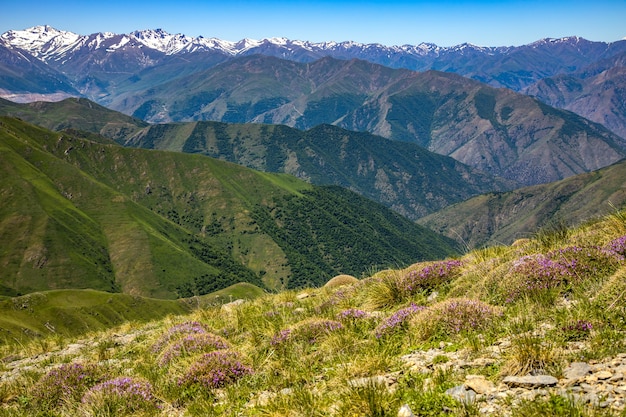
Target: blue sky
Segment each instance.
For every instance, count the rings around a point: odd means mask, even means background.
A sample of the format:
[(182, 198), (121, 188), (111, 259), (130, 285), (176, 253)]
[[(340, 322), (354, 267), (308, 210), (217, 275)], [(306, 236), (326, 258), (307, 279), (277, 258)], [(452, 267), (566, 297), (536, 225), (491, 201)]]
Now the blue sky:
[(274, 0), (265, 2), (240, 0), (204, 1), (181, 0), (175, 1), (116, 0), (98, 1), (53, 0), (39, 1), (6, 1), (0, 13), (0, 33), (13, 29), (24, 29), (32, 26), (47, 24), (58, 29), (84, 34), (99, 32), (127, 33), (134, 30), (161, 28), (171, 33), (181, 33), (191, 36), (217, 37), (225, 40), (236, 41), (244, 38), (259, 39), (270, 37), (280, 37), (318, 42), (351, 40), (363, 43), (379, 43), (387, 45), (417, 44), (427, 41), (442, 46), (456, 45), (466, 42), (484, 46), (499, 46), (522, 45), (547, 37), (579, 36), (596, 41), (615, 41), (626, 37), (626, 0), (561, 1), (549, 0), (482, 1), (452, 0), (428, 1), (407, 1), (403, 0), (375, 1), (371, 0), (327, 1)]

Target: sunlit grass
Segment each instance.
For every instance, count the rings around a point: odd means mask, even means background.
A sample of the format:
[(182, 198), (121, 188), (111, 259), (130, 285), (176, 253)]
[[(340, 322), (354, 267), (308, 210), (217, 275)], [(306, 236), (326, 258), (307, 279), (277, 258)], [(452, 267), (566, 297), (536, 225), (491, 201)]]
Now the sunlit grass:
[[(396, 416), (401, 407), (409, 407), (415, 415), (463, 415), (479, 415), (480, 404), (461, 403), (444, 392), (462, 383), (467, 373), (480, 374), (497, 384), (503, 376), (548, 373), (558, 377), (569, 361), (598, 360), (625, 352), (626, 240), (610, 218), (591, 227), (582, 227), (510, 246), (474, 251), (457, 260), (413, 265), (405, 270), (386, 270), (360, 280), (340, 278), (341, 284), (268, 294), (230, 306), (203, 305), (184, 315), (172, 315), (147, 322), (134, 321), (78, 337), (49, 336), (1, 346), (0, 369), (6, 377), (0, 381), (0, 415), (35, 416), (113, 415), (106, 412), (131, 413), (138, 415), (245, 416)], [(509, 404), (513, 415), (610, 415), (603, 411), (558, 396)], [(498, 344), (506, 346), (496, 363), (473, 369), (454, 368), (453, 352), (467, 359), (479, 358)], [(425, 369), (410, 369), (401, 356), (438, 348), (437, 353)], [(539, 286), (514, 297), (504, 297), (528, 282), (515, 276), (518, 264), (526, 277), (535, 275), (535, 283), (555, 277), (556, 285)], [(15, 371), (12, 364), (21, 359), (32, 361)]]

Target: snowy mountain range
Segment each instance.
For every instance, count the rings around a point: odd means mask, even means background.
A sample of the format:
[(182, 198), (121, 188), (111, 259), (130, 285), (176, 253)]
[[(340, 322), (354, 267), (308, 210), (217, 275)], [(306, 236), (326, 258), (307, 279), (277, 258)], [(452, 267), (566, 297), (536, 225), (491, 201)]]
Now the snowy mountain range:
[[(390, 46), (350, 42), (314, 42), (276, 38), (258, 40), (246, 39), (234, 42), (214, 38), (192, 37), (182, 34), (171, 34), (161, 29), (135, 31), (127, 34), (101, 33), (82, 35), (44, 25), (21, 30), (10, 30), (0, 36), (0, 96), (14, 101), (57, 100), (72, 96), (82, 96), (117, 110), (140, 109), (148, 92), (160, 90), (166, 83), (203, 76), (205, 72), (230, 60), (253, 55), (263, 55), (308, 64), (327, 57), (343, 60), (361, 60), (391, 68), (401, 68), (421, 72), (431, 70), (455, 73), (495, 87), (502, 87), (539, 97), (550, 104), (570, 109), (596, 122), (605, 124), (621, 136), (626, 136), (626, 113), (622, 104), (626, 98), (625, 73), (626, 40), (608, 43), (591, 41), (575, 36), (556, 39), (542, 39), (528, 45), (517, 46), (483, 47), (465, 43), (457, 46), (443, 47), (428, 43), (413, 45)], [(599, 96), (606, 97), (601, 100), (588, 100)], [(201, 97), (204, 92), (195, 92), (197, 97)], [(564, 76), (570, 77), (566, 83), (562, 81)]]
[(116, 34), (108, 32), (82, 35), (45, 26), (37, 26), (23, 30), (10, 30), (0, 36), (0, 40), (7, 45), (22, 49), (45, 61), (61, 59), (69, 53), (86, 47), (93, 50), (104, 47), (110, 51), (127, 46), (147, 47), (169, 55), (205, 51), (217, 51), (232, 56), (242, 55), (249, 51), (268, 46), (282, 49), (285, 53), (303, 50), (315, 53), (346, 51), (373, 51), (390, 54), (407, 54), (416, 56), (437, 55), (452, 51), (474, 50), (489, 54), (505, 52), (511, 48), (483, 47), (467, 44), (447, 48), (428, 43), (422, 43), (418, 45), (386, 46), (379, 44), (362, 44), (350, 41), (340, 42), (327, 42), (315, 43), (284, 38), (268, 38), (260, 40), (244, 39), (237, 42), (221, 40), (216, 38), (190, 37), (183, 34), (171, 34), (161, 29), (135, 31), (128, 34)]

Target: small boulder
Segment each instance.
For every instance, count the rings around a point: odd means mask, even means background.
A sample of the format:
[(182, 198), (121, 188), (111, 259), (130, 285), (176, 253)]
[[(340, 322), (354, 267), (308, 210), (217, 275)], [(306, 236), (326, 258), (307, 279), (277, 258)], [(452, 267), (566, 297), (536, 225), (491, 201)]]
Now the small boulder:
[(511, 387), (536, 388), (556, 386), (558, 381), (555, 377), (548, 375), (527, 375), (525, 376), (508, 376), (503, 379), (503, 382), (507, 385)]

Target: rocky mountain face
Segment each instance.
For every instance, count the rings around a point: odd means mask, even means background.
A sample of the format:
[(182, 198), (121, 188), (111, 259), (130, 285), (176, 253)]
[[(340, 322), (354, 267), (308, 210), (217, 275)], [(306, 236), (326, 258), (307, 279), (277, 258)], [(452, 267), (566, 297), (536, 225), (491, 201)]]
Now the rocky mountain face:
[[(0, 36), (1, 43), (49, 72), (37, 94), (66, 95), (71, 88), (101, 104), (151, 122), (206, 120), (229, 122), (279, 123), (305, 130), (324, 123), (358, 131), (366, 131), (390, 139), (414, 142), (430, 150), (451, 157), (480, 170), (528, 185), (547, 182), (606, 166), (624, 157), (624, 139), (591, 122), (504, 89), (488, 88), (484, 83), (521, 90), (547, 77), (569, 75), (618, 58), (626, 51), (626, 41), (609, 43), (591, 42), (580, 38), (546, 39), (520, 47), (479, 47), (466, 44), (448, 48), (427, 45), (391, 47), (351, 43), (313, 43), (283, 39), (245, 40), (234, 42), (169, 34), (161, 30), (139, 31), (128, 34), (99, 33), (83, 36), (42, 26), (20, 31), (9, 31)], [(618, 69), (599, 76), (574, 103), (563, 105), (619, 132), (624, 115), (620, 102), (622, 78)], [(29, 83), (13, 81), (16, 91), (5, 91), (5, 96), (23, 100), (34, 98)], [(549, 89), (541, 87), (536, 94), (550, 101)], [(55, 88), (53, 77), (68, 82)]]
[[(427, 43), (416, 45), (388, 46), (377, 44), (362, 44), (350, 41), (317, 43), (279, 38), (258, 40), (244, 39), (236, 42), (200, 37), (194, 38), (181, 34), (170, 34), (160, 29), (137, 31), (127, 34), (99, 33), (88, 35), (80, 35), (46, 26), (38, 26), (29, 29), (8, 31), (1, 36), (3, 42), (15, 48), (19, 48), (48, 63), (54, 68), (77, 75), (89, 65), (98, 66), (106, 72), (114, 67), (133, 67), (135, 73), (146, 68), (171, 64), (169, 57), (180, 56), (193, 62), (204, 61), (208, 55), (214, 57), (202, 63), (206, 67), (230, 58), (257, 54), (302, 62), (311, 62), (327, 56), (343, 60), (360, 59), (389, 67), (423, 71), (432, 69), (441, 71), (452, 72), (496, 86), (519, 90), (543, 78), (562, 73), (571, 73), (588, 66), (597, 61), (626, 51), (626, 41), (608, 43), (590, 41), (577, 37), (569, 37), (557, 39), (543, 39), (528, 45), (516, 46), (488, 47), (465, 44), (449, 47), (442, 47)], [(87, 59), (86, 54), (97, 54)]]
[(533, 98), (505, 89), (496, 89), (454, 74), (431, 71), (421, 73), (405, 70), (397, 70), (363, 61), (345, 61), (326, 58), (307, 64), (260, 56), (253, 56), (231, 60), (202, 73), (173, 81), (141, 94), (129, 94), (111, 106), (139, 118), (155, 122), (189, 120), (215, 120), (225, 122), (283, 124), (301, 129), (308, 129), (322, 123), (333, 124), (353, 131), (367, 131), (386, 138), (415, 143), (433, 152), (452, 157), (479, 170), (528, 185), (553, 181), (606, 166), (625, 156), (626, 141), (599, 125), (570, 112), (554, 109)]
[(552, 106), (566, 109), (581, 115), (588, 119), (601, 124), (622, 137), (626, 137), (626, 53), (621, 53), (611, 58), (600, 61), (575, 73), (559, 75), (543, 79), (527, 87), (524, 92), (535, 97)]

